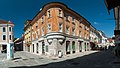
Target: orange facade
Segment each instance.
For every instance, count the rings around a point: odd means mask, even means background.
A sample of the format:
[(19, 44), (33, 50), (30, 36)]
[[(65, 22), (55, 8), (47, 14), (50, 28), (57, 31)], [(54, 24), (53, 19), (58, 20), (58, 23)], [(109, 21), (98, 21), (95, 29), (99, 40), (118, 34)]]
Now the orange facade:
[[(87, 39), (89, 40), (89, 36), (90, 24), (87, 20), (72, 10), (68, 8), (68, 7), (63, 4), (59, 3), (52, 3), (45, 5), (41, 11), (34, 17), (31, 23), (32, 25), (32, 37), (34, 40), (41, 37), (41, 36), (45, 36), (47, 33), (51, 32), (61, 32), (61, 31), (59, 31), (60, 27), (60, 23), (61, 25), (62, 31), (64, 33), (69, 35), (78, 36), (82, 38)], [(50, 29), (48, 26), (50, 23)], [(51, 30), (48, 30), (49, 29)]]

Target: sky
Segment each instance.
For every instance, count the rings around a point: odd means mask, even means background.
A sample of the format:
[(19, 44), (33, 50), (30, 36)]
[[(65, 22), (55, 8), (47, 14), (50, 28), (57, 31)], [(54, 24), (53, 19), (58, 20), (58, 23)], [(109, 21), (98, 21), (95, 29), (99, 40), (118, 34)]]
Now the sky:
[(24, 32), (24, 25), (25, 21), (29, 19), (30, 20), (32, 20), (34, 17), (46, 3), (53, 2), (61, 2), (65, 4), (70, 8), (78, 13), (86, 19), (98, 30), (100, 30), (104, 32), (106, 36), (110, 37), (114, 35), (115, 23), (114, 17), (113, 10), (110, 11), (110, 15), (109, 16), (108, 11), (105, 5), (104, 0), (0, 0), (0, 19), (9, 21), (9, 20), (15, 24), (14, 29), (14, 34), (15, 38), (17, 38), (21, 37), (21, 36)]

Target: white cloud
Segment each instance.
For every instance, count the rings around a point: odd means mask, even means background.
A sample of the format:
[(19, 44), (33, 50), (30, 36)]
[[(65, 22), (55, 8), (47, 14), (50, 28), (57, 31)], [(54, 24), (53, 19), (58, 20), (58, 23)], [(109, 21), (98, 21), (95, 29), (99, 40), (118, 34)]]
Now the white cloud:
[(94, 22), (95, 26), (96, 25), (100, 23)]

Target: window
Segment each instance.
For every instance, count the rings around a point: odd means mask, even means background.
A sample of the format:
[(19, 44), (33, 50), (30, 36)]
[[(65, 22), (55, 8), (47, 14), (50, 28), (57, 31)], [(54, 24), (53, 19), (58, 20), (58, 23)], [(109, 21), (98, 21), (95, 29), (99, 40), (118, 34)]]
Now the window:
[(79, 35), (81, 38), (81, 31), (79, 31)]
[(42, 15), (42, 25), (44, 22), (44, 17)]
[(48, 24), (48, 32), (52, 31), (51, 30), (51, 24)]
[(82, 26), (78, 26), (81, 28), (82, 28)]
[(33, 53), (34, 51), (34, 43), (33, 45)]
[(66, 20), (69, 20), (69, 16), (67, 14), (66, 16)]
[(9, 39), (12, 40), (11, 34), (10, 36), (9, 34)]
[(46, 52), (48, 52), (48, 45), (46, 45)]
[(74, 24), (74, 18), (72, 16), (72, 21)]
[(48, 18), (50, 18), (51, 17), (50, 10), (48, 12)]
[(3, 32), (6, 32), (6, 30), (4, 26), (3, 28)]
[(84, 37), (86, 40), (86, 34), (85, 32)]
[(3, 35), (3, 40), (6, 40), (6, 35)]
[(10, 33), (12, 30), (12, 28), (10, 26), (9, 29)]
[(44, 36), (44, 28), (42, 28), (42, 36)]
[(66, 33), (69, 34), (69, 26), (66, 26)]
[(59, 32), (62, 32), (62, 23), (59, 23)]
[(36, 28), (38, 28), (38, 20), (36, 23)]
[(63, 11), (59, 10), (59, 16), (62, 17), (62, 12)]
[(36, 31), (36, 38), (38, 38), (38, 31)]
[(74, 30), (76, 29), (72, 28), (72, 35), (74, 35)]
[(37, 51), (38, 54), (39, 52), (38, 47), (39, 49), (39, 45), (40, 44), (36, 43), (37, 47), (36, 51)]

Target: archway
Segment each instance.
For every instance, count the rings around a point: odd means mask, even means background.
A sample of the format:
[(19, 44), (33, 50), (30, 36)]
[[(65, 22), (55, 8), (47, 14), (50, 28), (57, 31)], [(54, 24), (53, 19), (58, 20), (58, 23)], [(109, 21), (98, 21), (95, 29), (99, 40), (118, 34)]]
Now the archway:
[(66, 54), (70, 54), (70, 41), (66, 41)]

